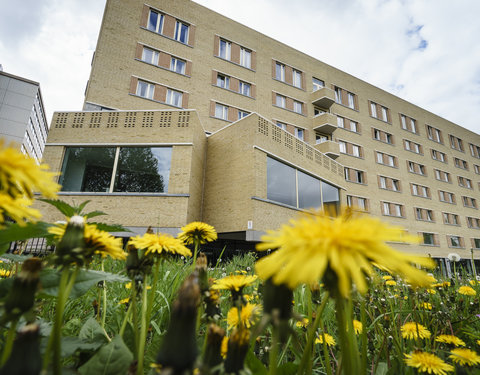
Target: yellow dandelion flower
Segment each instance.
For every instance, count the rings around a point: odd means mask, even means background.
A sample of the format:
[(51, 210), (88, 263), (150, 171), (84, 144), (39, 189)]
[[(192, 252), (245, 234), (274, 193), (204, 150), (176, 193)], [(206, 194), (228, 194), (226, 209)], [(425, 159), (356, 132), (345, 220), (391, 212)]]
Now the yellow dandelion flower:
[(217, 233), (213, 226), (202, 222), (192, 222), (181, 228), (182, 232), (178, 234), (178, 238), (188, 245), (194, 244), (196, 242), (200, 244), (203, 244), (207, 242), (211, 242), (217, 240)]
[(336, 344), (334, 337), (326, 333), (324, 333), (315, 339), (315, 343), (318, 344), (323, 344), (323, 343), (324, 338), (327, 345), (328, 346), (335, 346)]
[(131, 298), (125, 298), (121, 300), (117, 303), (120, 304), (125, 304), (129, 303), (130, 299)]
[(480, 340), (478, 340), (476, 341), (477, 345), (479, 345), (480, 347)]
[(229, 290), (239, 292), (245, 287), (251, 285), (258, 278), (254, 275), (230, 275), (215, 281), (211, 288), (215, 290)]
[(125, 288), (127, 289), (131, 289), (132, 285), (132, 282), (127, 282), (129, 283), (125, 284)]
[(463, 295), (474, 296), (476, 295), (476, 291), (472, 288), (468, 286), (462, 286), (458, 289), (458, 293)]
[(360, 321), (356, 320), (353, 320), (353, 326), (354, 330), (357, 335), (362, 333), (363, 329), (363, 325)]
[(469, 280), (470, 285), (474, 286), (480, 283), (476, 282), (478, 281), (473, 280)]
[(428, 310), (432, 310), (432, 304), (427, 302), (424, 302), (422, 305), (423, 309)]
[(445, 362), (440, 358), (433, 354), (420, 351), (416, 351), (411, 354), (405, 354), (406, 358), (404, 360), (408, 366), (416, 368), (418, 372), (427, 372), (428, 374), (441, 375), (445, 375), (449, 372), (453, 372), (454, 367), (450, 365)]
[(382, 279), (386, 281), (388, 280), (392, 280), (394, 278), (390, 275), (386, 275), (382, 276)]
[(402, 337), (408, 339), (415, 339), (419, 338), (422, 339), (426, 338), (430, 338), (431, 334), (429, 330), (422, 325), (414, 322), (407, 322), (401, 327)]
[(34, 202), (31, 200), (23, 197), (13, 198), (10, 195), (0, 192), (0, 229), (5, 221), (5, 216), (7, 215), (20, 225), (24, 225), (26, 221), (34, 221), (42, 217), (39, 211), (30, 207), (29, 206)]
[(427, 289), (427, 291), (428, 293), (433, 295), (436, 294), (436, 290), (432, 289)]
[(231, 329), (238, 326), (241, 323), (245, 327), (249, 329), (257, 320), (261, 310), (261, 306), (256, 304), (247, 303), (246, 305), (242, 306), (240, 313), (240, 321), (239, 316), (238, 310), (235, 306), (229, 310), (227, 315), (227, 319), (228, 328)]
[(296, 327), (301, 328), (306, 328), (308, 326), (309, 320), (310, 319), (304, 318), (300, 321), (297, 321), (296, 323)]
[(54, 179), (59, 173), (48, 172), (49, 167), (45, 164), (37, 165), (34, 159), (26, 156), (22, 153), (13, 147), (5, 147), (4, 141), (0, 139), (0, 189), (11, 196), (12, 198), (25, 196), (32, 200), (34, 192), (39, 191), (43, 196), (54, 199), (61, 186), (54, 182)]
[(480, 364), (480, 356), (474, 351), (469, 349), (461, 348), (451, 349), (451, 354), (449, 357), (454, 363), (458, 363), (462, 366), (468, 365), (466, 366), (471, 366), (475, 365)]
[(154, 256), (156, 255), (177, 254), (185, 256), (192, 256), (191, 251), (183, 245), (182, 241), (168, 234), (160, 234), (146, 233), (142, 236), (137, 236), (130, 239), (128, 243), (130, 245), (132, 245), (138, 249), (146, 250), (145, 254), (147, 255), (151, 254)]
[[(327, 213), (320, 211), (302, 214), (298, 219), (292, 221), (277, 231), (269, 231), (262, 238), (263, 242), (257, 245), (257, 250), (279, 249), (270, 255), (262, 258), (256, 264), (257, 274), (264, 280), (271, 278), (275, 284), (285, 284), (291, 289), (302, 283), (310, 285), (322, 278), (328, 288), (337, 288), (344, 297), (349, 297), (352, 281), (361, 293), (365, 293), (367, 289), (365, 275), (371, 275), (375, 272), (371, 263), (388, 266), (388, 271), (409, 279), (411, 284), (415, 286), (431, 285), (425, 273), (410, 264), (417, 263), (434, 268), (435, 263), (432, 259), (404, 254), (393, 249), (385, 242), (390, 241), (396, 242), (401, 241), (418, 242), (418, 238), (405, 235), (403, 228), (390, 226), (371, 216), (345, 209), (337, 218), (330, 218)], [(338, 280), (338, 286), (329, 284), (331, 279)], [(327, 270), (334, 274), (323, 279)]]
[(0, 277), (4, 277), (6, 278), (11, 276), (11, 271), (2, 269), (0, 269)]
[[(109, 256), (114, 259), (118, 259), (122, 260), (126, 259), (126, 255), (127, 255), (123, 249), (123, 243), (121, 238), (116, 238), (109, 233), (98, 229), (95, 224), (86, 224), (84, 226), (85, 254), (85, 258), (91, 258), (94, 254), (98, 254), (104, 257)], [(66, 230), (67, 224), (56, 224), (48, 229), (48, 232), (55, 235), (58, 240), (62, 238)]]
[(443, 343), (450, 344), (456, 346), (464, 346), (466, 345), (464, 341), (461, 339), (453, 335), (440, 335), (435, 338), (435, 341)]
[(396, 281), (394, 280), (387, 280), (385, 284), (388, 286), (393, 286), (397, 285)]

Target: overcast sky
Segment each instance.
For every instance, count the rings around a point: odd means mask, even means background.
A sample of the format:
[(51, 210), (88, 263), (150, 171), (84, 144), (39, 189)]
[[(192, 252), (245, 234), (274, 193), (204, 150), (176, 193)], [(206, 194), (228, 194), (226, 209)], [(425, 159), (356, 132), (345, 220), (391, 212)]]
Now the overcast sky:
[[(480, 58), (480, 44), (478, 40), (480, 33), (480, 1), (471, 0), (211, 0), (198, 0), (199, 3), (344, 71), (349, 73), (475, 132), (480, 133)], [(49, 123), (54, 110), (80, 110), (106, 0), (0, 0), (0, 61), (4, 71), (40, 82)]]

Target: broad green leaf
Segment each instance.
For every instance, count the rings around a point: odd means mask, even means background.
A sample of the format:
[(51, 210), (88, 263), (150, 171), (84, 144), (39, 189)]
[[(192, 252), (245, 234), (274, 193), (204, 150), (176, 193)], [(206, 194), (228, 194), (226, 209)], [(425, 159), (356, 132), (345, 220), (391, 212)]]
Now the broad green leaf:
[(100, 344), (107, 342), (107, 338), (104, 331), (100, 325), (95, 318), (91, 317), (85, 323), (80, 330), (78, 338), (87, 342), (100, 342)]
[(279, 375), (291, 375), (296, 374), (296, 373), (298, 369), (298, 365), (293, 363), (285, 363), (283, 364), (277, 368), (276, 374)]
[(76, 214), (76, 212), (75, 207), (73, 207), (67, 203), (61, 200), (57, 199), (52, 199), (40, 198), (39, 200), (43, 202), (47, 203), (55, 207), (56, 208), (63, 214), (67, 217), (70, 217)]
[[(83, 295), (93, 286), (97, 284), (101, 281), (114, 282), (127, 282), (131, 280), (124, 276), (119, 275), (106, 272), (91, 270), (81, 270), (78, 274), (71, 292), (70, 298), (77, 298)], [(41, 272), (40, 278), (43, 289), (41, 291), (42, 294), (50, 296), (56, 297), (58, 293), (58, 288), (60, 280), (60, 275), (59, 271), (52, 269), (46, 269)]]
[(96, 374), (111, 375), (126, 374), (129, 366), (133, 359), (133, 355), (123, 342), (121, 336), (116, 336), (111, 342), (101, 348), (91, 359), (78, 369), (80, 375), (87, 375)]
[(112, 224), (99, 223), (95, 222), (91, 222), (88, 224), (92, 224), (96, 225), (97, 229), (102, 230), (108, 232), (129, 232), (131, 231), (127, 229), (120, 225)]
[(74, 354), (77, 350), (88, 351), (94, 351), (98, 349), (104, 342), (99, 340), (93, 341), (82, 339), (78, 337), (63, 337), (61, 340), (61, 357), (68, 357)]
[(7, 295), (13, 284), (13, 278), (8, 278), (4, 279), (1, 279), (0, 282), (0, 299), (2, 299)]
[(379, 364), (378, 362), (377, 368), (375, 372), (375, 375), (383, 375), (387, 374), (388, 368), (387, 364), (384, 362), (380, 362)]
[(2, 254), (0, 258), (3, 260), (7, 260), (16, 263), (22, 263), (27, 259), (32, 257), (32, 255), (26, 255), (8, 254)]
[(245, 359), (245, 364), (250, 370), (252, 374), (259, 375), (267, 375), (267, 370), (263, 364), (255, 355), (252, 350), (249, 350)]
[(107, 214), (101, 211), (96, 211), (98, 210), (90, 212), (85, 215), (87, 219), (88, 219), (98, 216), (107, 215)]
[(32, 223), (30, 222), (23, 226), (15, 223), (6, 226), (6, 228), (2, 229), (0, 233), (0, 243), (9, 243), (15, 241), (19, 241), (26, 240), (32, 238), (39, 238), (49, 236), (48, 228), (53, 225), (48, 223), (39, 221), (40, 222)]
[(87, 200), (83, 202), (77, 207), (73, 207), (76, 209), (77, 213), (81, 213), (87, 204), (91, 202), (91, 200)]

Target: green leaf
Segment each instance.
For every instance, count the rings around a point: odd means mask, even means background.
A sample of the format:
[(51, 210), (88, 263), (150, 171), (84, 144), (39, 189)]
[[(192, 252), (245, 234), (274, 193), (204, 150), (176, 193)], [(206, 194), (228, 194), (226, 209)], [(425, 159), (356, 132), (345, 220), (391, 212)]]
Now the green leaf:
[[(127, 282), (131, 280), (127, 277), (116, 274), (106, 272), (91, 270), (81, 270), (78, 274), (71, 292), (69, 298), (77, 298), (83, 295), (93, 286), (97, 284), (101, 281), (116, 282)], [(41, 284), (43, 287), (41, 293), (48, 296), (56, 297), (58, 293), (58, 288), (60, 281), (60, 274), (57, 270), (51, 269), (44, 269), (40, 275)]]
[(40, 198), (39, 200), (43, 202), (47, 203), (53, 206), (58, 209), (61, 213), (68, 217), (70, 217), (76, 214), (76, 209), (64, 201), (57, 199), (56, 200), (52, 199)]
[(123, 342), (121, 336), (116, 336), (110, 343), (100, 348), (100, 349), (91, 359), (78, 369), (80, 375), (100, 374), (109, 375), (126, 374), (129, 366), (133, 359), (133, 355)]
[(15, 263), (22, 263), (27, 259), (32, 257), (32, 255), (26, 255), (8, 254), (2, 254), (0, 258), (3, 260), (8, 260)]
[(0, 243), (9, 243), (14, 241), (18, 241), (27, 240), (31, 238), (37, 238), (49, 236), (48, 229), (53, 224), (46, 223), (41, 221), (34, 223), (27, 223), (26, 225), (22, 226), (16, 223), (8, 225), (1, 232), (1, 238)]
[(91, 222), (88, 224), (92, 224), (96, 225), (97, 229), (102, 230), (108, 232), (129, 232), (131, 231), (127, 229), (120, 225), (112, 224), (99, 223), (95, 222)]
[(98, 349), (103, 343), (102, 341), (91, 341), (79, 338), (80, 337), (63, 337), (61, 340), (61, 357), (68, 357), (74, 354), (77, 350), (86, 351), (94, 351)]
[(87, 219), (88, 219), (98, 216), (107, 215), (107, 214), (101, 211), (93, 211), (91, 212), (90, 212), (85, 215)]
[(100, 344), (107, 342), (108, 340), (103, 329), (94, 317), (90, 317), (84, 324), (80, 330), (78, 338), (87, 342), (100, 342)]
[(245, 359), (245, 364), (250, 370), (252, 374), (259, 375), (267, 375), (267, 370), (263, 364), (255, 355), (252, 350), (249, 350)]
[(276, 374), (279, 375), (291, 375), (296, 374), (296, 373), (298, 369), (298, 364), (290, 363), (285, 363), (283, 364), (277, 368)]
[(77, 213), (80, 214), (88, 203), (92, 201), (91, 200), (87, 200), (83, 202), (77, 207), (73, 207), (75, 208)]
[(388, 368), (387, 364), (384, 362), (380, 362), (379, 364), (378, 362), (377, 368), (375, 372), (375, 375), (383, 375), (387, 374)]
[(7, 295), (9, 291), (12, 287), (13, 283), (13, 278), (8, 278), (0, 280), (0, 299), (2, 299)]

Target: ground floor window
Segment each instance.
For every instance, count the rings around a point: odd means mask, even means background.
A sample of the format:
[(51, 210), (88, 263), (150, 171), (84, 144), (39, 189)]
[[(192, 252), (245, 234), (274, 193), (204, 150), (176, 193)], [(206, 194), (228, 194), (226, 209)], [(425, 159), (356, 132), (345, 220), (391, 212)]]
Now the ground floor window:
[(62, 172), (59, 182), (62, 186), (62, 191), (75, 192), (153, 192), (160, 193), (167, 192), (170, 171), (172, 147), (66, 147), (62, 168)]
[(311, 208), (318, 208), (323, 207), (333, 214), (337, 212), (339, 204), (339, 189), (332, 185), (277, 160), (267, 156), (267, 199), (291, 206), (304, 209)]

